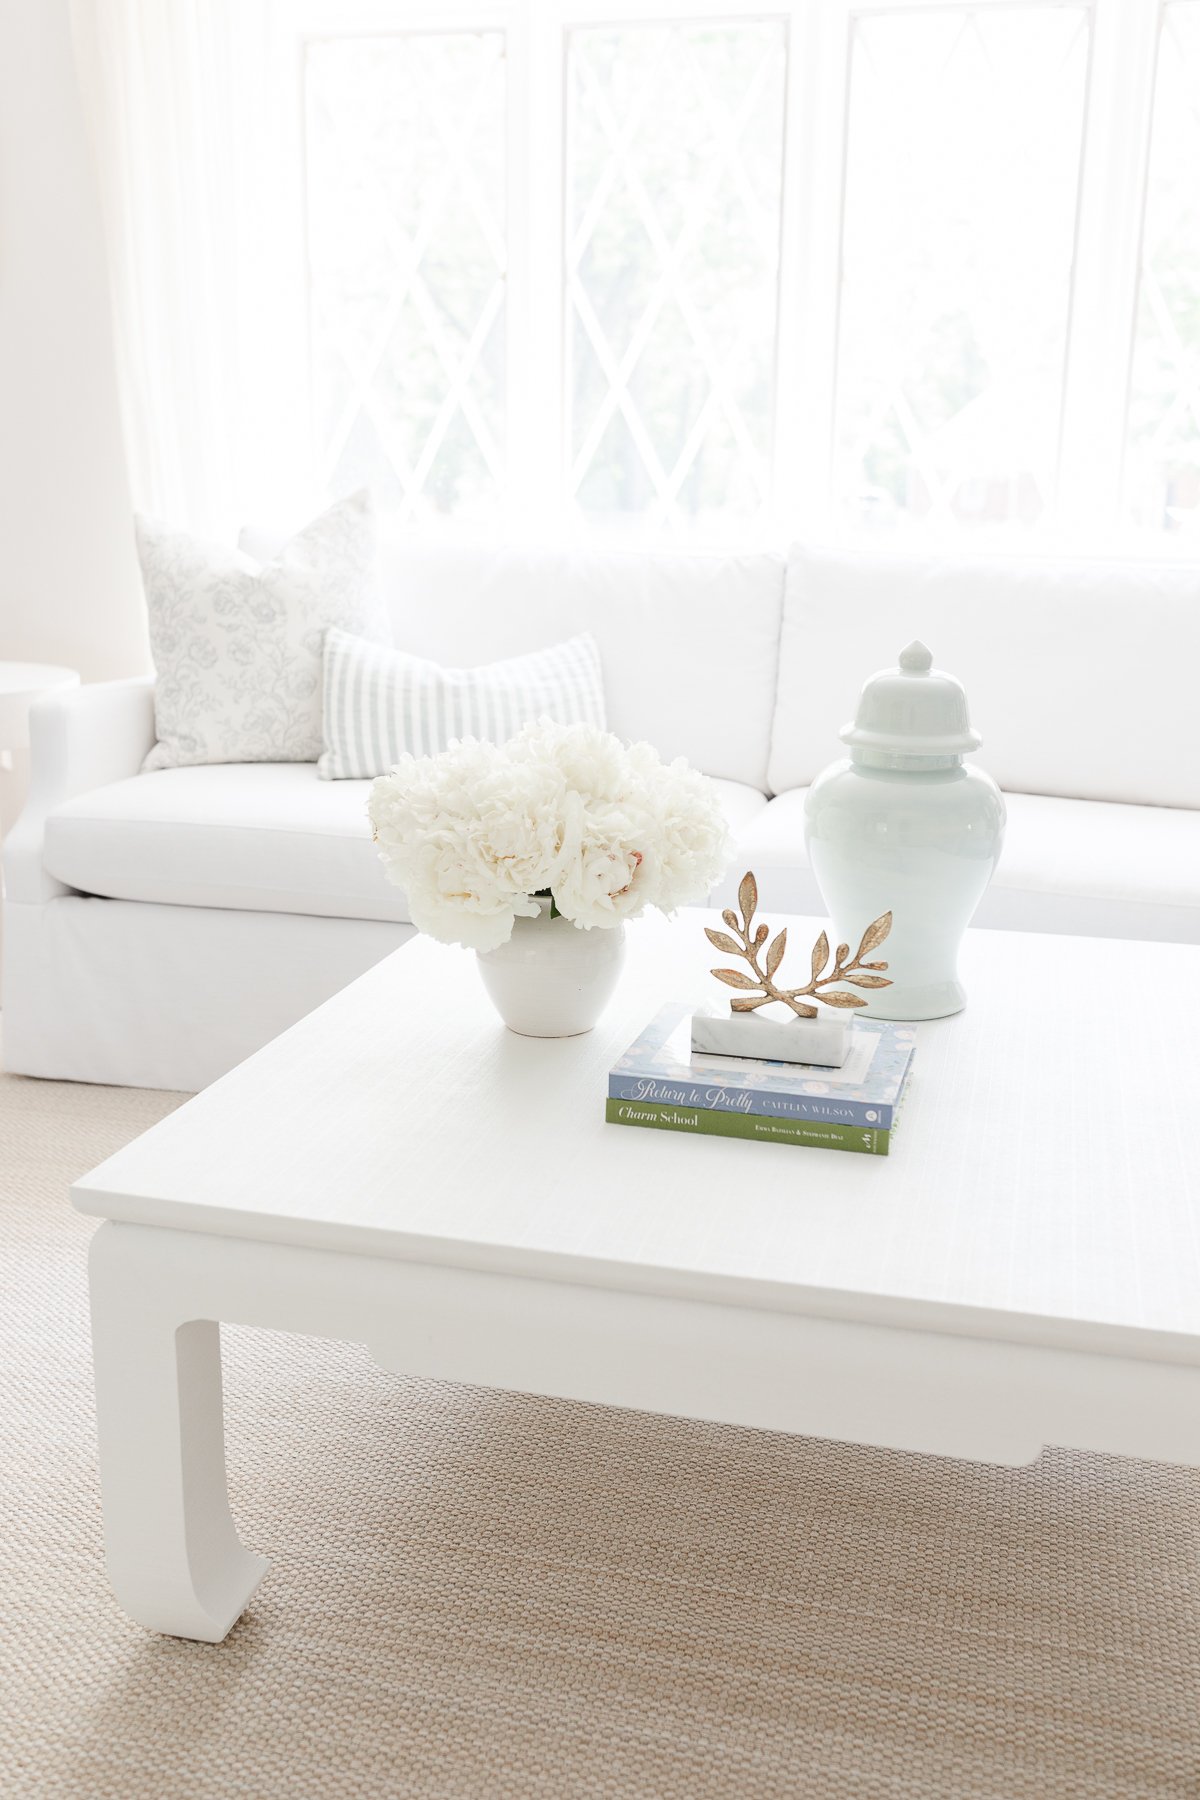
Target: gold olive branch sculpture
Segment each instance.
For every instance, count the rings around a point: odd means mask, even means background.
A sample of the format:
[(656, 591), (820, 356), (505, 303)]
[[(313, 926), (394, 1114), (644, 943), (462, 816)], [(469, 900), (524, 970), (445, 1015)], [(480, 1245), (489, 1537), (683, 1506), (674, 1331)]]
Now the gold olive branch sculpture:
[[(869, 1004), (858, 993), (820, 991), (840, 980), (858, 988), (881, 989), (893, 983), (879, 972), (888, 969), (887, 961), (865, 961), (865, 957), (887, 939), (893, 921), (890, 910), (868, 925), (853, 960), (848, 961), (849, 945), (838, 944), (831, 973), (827, 973), (830, 951), (827, 935), (823, 930), (812, 951), (810, 980), (805, 986), (789, 989), (778, 987), (774, 979), (786, 949), (787, 931), (785, 926), (768, 945), (771, 930), (765, 922), (751, 929), (758, 902), (757, 884), (753, 872), (747, 872), (739, 885), (738, 899), (742, 920), (729, 908), (721, 916), (733, 936), (705, 927), (706, 938), (720, 951), (746, 960), (754, 979), (736, 969), (715, 968), (710, 972), (727, 986), (748, 991), (744, 996), (731, 1000), (731, 1011), (743, 1014), (774, 1002), (781, 1002), (802, 1018), (818, 1017), (817, 1007), (806, 1003), (809, 998), (839, 1009), (859, 1008)], [(759, 967), (759, 957), (766, 945), (765, 966)]]

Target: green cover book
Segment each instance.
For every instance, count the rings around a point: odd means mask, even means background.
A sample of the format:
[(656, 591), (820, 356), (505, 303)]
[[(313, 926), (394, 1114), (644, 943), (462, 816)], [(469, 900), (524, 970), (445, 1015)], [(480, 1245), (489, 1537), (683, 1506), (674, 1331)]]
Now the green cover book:
[(752, 1139), (884, 1156), (888, 1154), (891, 1130), (837, 1123), (712, 1110), (704, 1108), (609, 1098), (606, 1102), (606, 1121), (635, 1127)]

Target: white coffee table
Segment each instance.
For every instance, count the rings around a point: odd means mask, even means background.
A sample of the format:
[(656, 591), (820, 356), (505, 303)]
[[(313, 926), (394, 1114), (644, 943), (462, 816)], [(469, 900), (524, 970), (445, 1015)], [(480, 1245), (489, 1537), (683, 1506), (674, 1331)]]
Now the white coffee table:
[[(805, 1434), (1012, 1464), (1035, 1459), (1045, 1442), (1200, 1465), (1200, 1139), (1196, 1138), (1200, 948), (980, 932), (971, 935), (964, 964), (972, 1002), (960, 1018), (920, 1026), (914, 1076), (889, 1158), (628, 1129), (603, 1122), (606, 1071), (664, 998), (705, 991), (711, 956), (696, 915), (637, 923), (621, 993), (593, 1035), (554, 1043), (513, 1037), (489, 1010), (471, 955), (417, 939), (75, 1185), (74, 1204), (102, 1220), (90, 1258), (107, 1567), (121, 1604), (148, 1628), (216, 1642), (234, 1623), (268, 1566), (237, 1541), (225, 1495), (219, 1320), (363, 1342), (384, 1366), (407, 1372)], [(812, 941), (816, 922), (793, 923), (792, 942)], [(1128, 1039), (1131, 1013), (1149, 1044)]]

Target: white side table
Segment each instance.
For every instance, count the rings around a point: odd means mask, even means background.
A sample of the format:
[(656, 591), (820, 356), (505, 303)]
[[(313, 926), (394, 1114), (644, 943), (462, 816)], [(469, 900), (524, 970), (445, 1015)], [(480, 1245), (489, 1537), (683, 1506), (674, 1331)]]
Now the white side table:
[(36, 663), (0, 661), (0, 842), (16, 818), (24, 799), (28, 776), (29, 712), (33, 702), (45, 694), (80, 684), (79, 672), (66, 667)]

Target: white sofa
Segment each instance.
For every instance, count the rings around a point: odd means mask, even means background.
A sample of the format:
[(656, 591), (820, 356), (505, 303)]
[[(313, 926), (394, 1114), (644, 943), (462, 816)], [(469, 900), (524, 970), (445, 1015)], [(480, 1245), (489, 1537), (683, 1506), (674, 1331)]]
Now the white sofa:
[[(1024, 558), (939, 559), (797, 549), (788, 557), (429, 551), (391, 543), (382, 564), (398, 644), (450, 664), (485, 662), (590, 629), (600, 642), (611, 728), (686, 758), (717, 780), (738, 846), (729, 881), (753, 866), (768, 910), (822, 911), (803, 851), (803, 795), (818, 770), (841, 751), (836, 730), (851, 715), (862, 680), (917, 635), (965, 682), (984, 743), (979, 759), (1007, 790), (1010, 826), (998, 874), (976, 917), (979, 925), (1200, 942), (1200, 756), (1195, 739), (1195, 670), (1200, 662), (1200, 567)], [(9, 1070), (40, 1076), (193, 1090), (207, 1084), (410, 936), (403, 895), (384, 881), (368, 837), (364, 782), (321, 783), (312, 765), (230, 765), (139, 774), (153, 735), (152, 684), (135, 681), (88, 687), (41, 704), (34, 717), (29, 803), (5, 845), (4, 1052)]]

